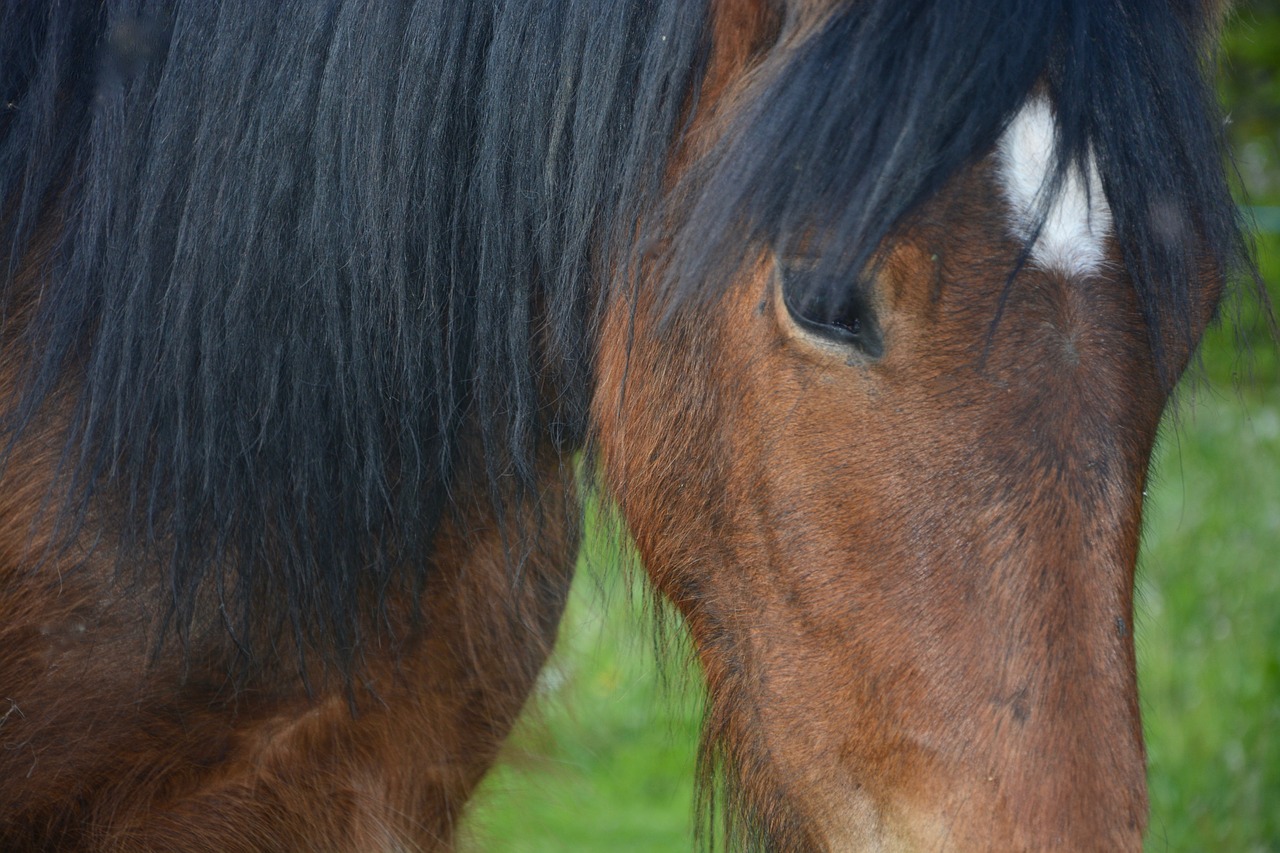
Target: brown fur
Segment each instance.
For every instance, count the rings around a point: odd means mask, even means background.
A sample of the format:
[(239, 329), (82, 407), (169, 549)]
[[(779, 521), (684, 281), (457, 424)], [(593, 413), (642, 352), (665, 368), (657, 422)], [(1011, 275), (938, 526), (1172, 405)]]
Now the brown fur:
[[(171, 638), (158, 652), (150, 645), (160, 621), (143, 603), (164, 600), (149, 585), (160, 569), (117, 574), (109, 521), (99, 513), (70, 548), (48, 551), (57, 519), (43, 511), (58, 469), (62, 420), (51, 411), (10, 455), (0, 500), (0, 801), (0, 849), (8, 851), (417, 851), (452, 849), (454, 828), (469, 796), (494, 759), (549, 653), (572, 575), (577, 543), (576, 503), (568, 461), (548, 449), (541, 456), (541, 498), (509, 506), (505, 543), (475, 470), (461, 473), (452, 514), (443, 525), (420, 619), (410, 618), (408, 602), (393, 603), (385, 624), (371, 625), (356, 688), (314, 664), (304, 685), (287, 642), (278, 646), (276, 660), (238, 685), (227, 680), (237, 656), (210, 600), (200, 613), (185, 648)], [(509, 551), (527, 544), (530, 554), (517, 578), (509, 572)], [(8, 346), (3, 371), (12, 378), (20, 360), (20, 347)]]
[[(1007, 242), (987, 171), (980, 169), (931, 206), (884, 266), (877, 290), (888, 353), (881, 363), (850, 361), (802, 338), (777, 308), (771, 257), (748, 266), (734, 295), (707, 317), (682, 317), (662, 331), (643, 310), (628, 354), (620, 311), (605, 337), (597, 418), (606, 471), (652, 579), (684, 614), (698, 646), (712, 700), (709, 731), (772, 849), (1138, 849), (1147, 813), (1130, 618), (1144, 474), (1163, 403), (1128, 288), (1109, 282), (1067, 283), (1042, 272), (1023, 275), (984, 354), (991, 319), (1017, 248)], [(615, 406), (623, 365), (628, 368), (625, 405)], [(965, 247), (995, 245), (1003, 250), (977, 257)]]
[[(152, 622), (120, 582), (112, 582), (108, 556), (97, 552), (77, 566), (73, 556), (31, 572), (29, 558), (0, 562), (0, 678), (7, 710), (0, 725), (0, 802), (0, 847), (7, 850), (234, 851), (281, 850), (451, 850), (454, 827), (469, 795), (492, 762), (550, 650), (573, 568), (572, 495), (560, 480), (559, 461), (548, 454), (544, 465), (549, 487), (540, 508), (538, 540), (519, 580), (510, 579), (502, 540), (481, 501), (467, 498), (441, 534), (436, 573), (426, 593), (422, 624), (397, 619), (394, 644), (386, 630), (366, 653), (359, 686), (350, 697), (341, 680), (314, 672), (310, 695), (288, 664), (273, 667), (236, 692), (224, 679), (233, 649), (214, 629), (193, 638), (188, 667), (173, 647), (153, 658), (146, 642)], [(43, 491), (38, 468), (24, 460), (21, 469), (33, 477), (4, 494), (5, 556), (9, 557)]]

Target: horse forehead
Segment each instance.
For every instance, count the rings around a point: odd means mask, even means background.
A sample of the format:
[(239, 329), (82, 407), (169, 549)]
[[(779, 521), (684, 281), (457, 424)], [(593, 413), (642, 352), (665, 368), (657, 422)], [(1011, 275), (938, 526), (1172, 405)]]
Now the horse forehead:
[(1014, 237), (1024, 242), (1036, 239), (1030, 250), (1030, 262), (1039, 267), (1071, 277), (1094, 275), (1101, 271), (1106, 258), (1106, 240), (1111, 231), (1112, 218), (1092, 152), (1088, 154), (1086, 175), (1073, 163), (1047, 209), (1044, 202), (1057, 161), (1057, 123), (1049, 102), (1044, 96), (1035, 96), (1027, 101), (1005, 131), (997, 146), (997, 178), (1008, 207), (1009, 226)]

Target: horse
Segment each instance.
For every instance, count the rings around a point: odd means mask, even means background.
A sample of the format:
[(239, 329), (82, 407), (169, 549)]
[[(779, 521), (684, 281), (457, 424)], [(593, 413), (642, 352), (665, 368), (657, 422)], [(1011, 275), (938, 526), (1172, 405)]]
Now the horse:
[(1252, 264), (1225, 174), (1222, 126), (1206, 71), (1223, 9), (1213, 0), (279, 0), (52, 0), (0, 5), (0, 387), (4, 387), (0, 557), (0, 848), (37, 851), (452, 850), (469, 795), (493, 763), (553, 647), (591, 494), (617, 510), (655, 590), (678, 611), (693, 640), (708, 692), (701, 770), (705, 844), (735, 850), (1139, 850), (1148, 812), (1130, 616), (1144, 483), (1161, 413), (1228, 287)]

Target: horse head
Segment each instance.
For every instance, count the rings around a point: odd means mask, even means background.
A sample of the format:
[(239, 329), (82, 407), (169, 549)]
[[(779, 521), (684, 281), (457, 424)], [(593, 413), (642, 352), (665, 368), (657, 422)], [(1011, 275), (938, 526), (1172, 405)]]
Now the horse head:
[[(669, 246), (636, 275), (649, 280), (618, 300), (602, 335), (595, 417), (607, 488), (618, 501), (650, 577), (687, 620), (710, 690), (704, 768), (725, 771), (730, 834), (771, 849), (1139, 849), (1146, 821), (1145, 763), (1130, 620), (1146, 473), (1164, 407), (1218, 301), (1235, 238), (1212, 116), (1193, 47), (1212, 24), (1199, 8), (1157, 20), (1137, 11), (1027, 4), (722, 4), (704, 92), (710, 92), (661, 227)], [(1174, 96), (1151, 73), (1171, 42), (1185, 50)], [(1209, 179), (1181, 171), (1198, 160)]]

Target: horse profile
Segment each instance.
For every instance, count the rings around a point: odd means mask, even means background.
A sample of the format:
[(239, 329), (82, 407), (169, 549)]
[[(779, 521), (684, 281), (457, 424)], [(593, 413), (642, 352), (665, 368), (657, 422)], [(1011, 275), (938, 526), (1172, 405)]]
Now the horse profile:
[(652, 582), (688, 624), (709, 690), (702, 770), (716, 839), (734, 850), (1139, 850), (1146, 822), (1145, 770), (1130, 618), (1145, 476), (1162, 409), (1247, 250), (1225, 179), (1220, 122), (1205, 72), (1221, 10), (1202, 0), (227, 0), (6, 0), (0, 7), (0, 424), (0, 849), (75, 851), (451, 850), (458, 819), (520, 711), (554, 642), (580, 538), (579, 464), (622, 517)]

